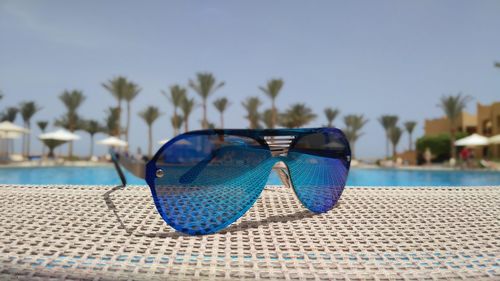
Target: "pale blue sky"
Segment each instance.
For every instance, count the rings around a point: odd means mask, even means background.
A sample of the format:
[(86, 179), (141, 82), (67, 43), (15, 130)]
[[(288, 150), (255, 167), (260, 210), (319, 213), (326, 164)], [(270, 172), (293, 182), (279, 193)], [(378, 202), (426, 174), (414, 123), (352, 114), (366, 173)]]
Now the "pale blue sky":
[[(327, 106), (339, 107), (342, 115), (334, 124), (343, 128), (342, 116), (351, 113), (363, 113), (370, 119), (356, 147), (359, 158), (372, 158), (385, 154), (384, 134), (376, 118), (382, 114), (398, 114), (402, 120), (418, 120), (417, 137), (423, 133), (423, 119), (441, 116), (441, 111), (436, 105), (440, 96), (461, 91), (475, 98), (467, 110), (475, 112), (475, 102), (488, 103), (500, 100), (500, 69), (493, 68), (493, 61), (500, 60), (500, 1), (213, 1), (9, 1), (1, 0), (0, 5), (0, 87), (5, 97), (0, 102), (0, 109), (33, 99), (45, 108), (33, 120), (53, 120), (65, 111), (57, 96), (65, 89), (80, 89), (89, 97), (80, 109), (80, 115), (89, 118), (103, 119), (105, 108), (115, 104), (114, 98), (101, 87), (101, 83), (117, 75), (124, 75), (142, 86), (143, 90), (133, 105), (134, 117), (131, 130), (131, 147), (146, 146), (146, 127), (135, 114), (146, 106), (155, 103), (165, 114), (154, 126), (156, 140), (173, 136), (169, 119), (173, 109), (159, 91), (175, 83), (185, 84), (199, 71), (210, 71), (227, 84), (210, 99), (226, 96), (233, 102), (227, 113), (226, 123), (227, 127), (247, 127), (241, 102), (246, 96), (259, 95), (265, 102), (263, 109), (271, 105), (257, 87), (273, 77), (283, 77), (285, 85), (278, 99), (279, 108), (284, 108), (293, 103), (305, 102), (318, 113), (318, 118), (309, 126), (319, 126), (326, 123), (322, 110)], [(81, 132), (82, 139), (76, 146), (76, 154), (88, 154), (88, 136)], [(198, 128), (201, 113), (198, 109), (191, 121), (191, 128)], [(215, 122), (219, 118), (212, 105), (209, 109), (209, 118)], [(408, 147), (406, 134), (401, 141), (399, 150)], [(34, 150), (39, 152), (40, 144), (34, 140)]]

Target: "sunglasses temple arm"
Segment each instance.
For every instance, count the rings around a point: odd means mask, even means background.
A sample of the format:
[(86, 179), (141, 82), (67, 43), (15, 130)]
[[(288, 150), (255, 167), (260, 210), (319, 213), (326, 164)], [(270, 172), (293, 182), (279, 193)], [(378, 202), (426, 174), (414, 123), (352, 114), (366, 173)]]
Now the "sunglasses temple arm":
[(111, 158), (114, 164), (115, 169), (122, 183), (122, 187), (125, 187), (127, 184), (127, 182), (123, 172), (120, 166), (118, 159), (119, 156), (117, 154), (111, 147), (109, 151)]

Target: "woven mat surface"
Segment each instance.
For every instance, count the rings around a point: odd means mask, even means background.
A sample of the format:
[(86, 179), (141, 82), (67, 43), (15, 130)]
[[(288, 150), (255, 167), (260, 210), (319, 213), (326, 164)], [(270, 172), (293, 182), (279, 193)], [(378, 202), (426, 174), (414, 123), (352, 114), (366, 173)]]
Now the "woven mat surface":
[(267, 187), (254, 207), (239, 221), (216, 235), (188, 236), (175, 232), (164, 223), (156, 211), (149, 190), (143, 187), (128, 187), (124, 189), (102, 186), (72, 186), (42, 187), (0, 186), (0, 280), (66, 279), (71, 280), (367, 280), (500, 280), (500, 187), (452, 188), (347, 188), (337, 206), (327, 214), (313, 215), (302, 207), (290, 189), (278, 187)]

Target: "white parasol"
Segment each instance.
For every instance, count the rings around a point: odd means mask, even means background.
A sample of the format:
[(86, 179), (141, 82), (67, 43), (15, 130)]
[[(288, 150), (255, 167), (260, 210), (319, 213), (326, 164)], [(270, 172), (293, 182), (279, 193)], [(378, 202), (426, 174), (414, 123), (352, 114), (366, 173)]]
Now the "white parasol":
[(103, 139), (97, 142), (99, 144), (114, 147), (124, 147), (128, 146), (128, 143), (125, 141), (113, 136), (110, 136), (110, 137)]
[(8, 132), (25, 133), (29, 133), (29, 130), (22, 127), (16, 125), (9, 121), (2, 121), (4, 122), (0, 122), (0, 132)]
[(492, 144), (500, 144), (500, 134), (494, 136), (490, 138), (489, 139), (489, 143)]
[(69, 141), (79, 140), (80, 136), (63, 129), (59, 129), (59, 130), (52, 132), (41, 134), (38, 139), (45, 140), (53, 140), (66, 142)]
[(489, 144), (488, 138), (480, 135), (478, 134), (473, 134), (469, 136), (455, 141), (455, 145), (458, 146), (484, 146)]
[(7, 140), (5, 143), (6, 147), (5, 151), (8, 156), (9, 152), (9, 148), (10, 146), (8, 140), (14, 139), (20, 138), (22, 134), (26, 134), (29, 133), (29, 130), (22, 127), (16, 125), (9, 121), (2, 121), (4, 122), (0, 122), (0, 139), (5, 139)]

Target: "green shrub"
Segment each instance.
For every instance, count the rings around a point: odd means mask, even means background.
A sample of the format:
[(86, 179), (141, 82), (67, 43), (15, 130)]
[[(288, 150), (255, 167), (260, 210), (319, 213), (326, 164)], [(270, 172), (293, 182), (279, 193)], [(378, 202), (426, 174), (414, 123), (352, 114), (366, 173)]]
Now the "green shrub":
[[(419, 163), (424, 162), (423, 157), (426, 148), (429, 148), (433, 156), (432, 162), (442, 162), (447, 161), (450, 157), (450, 147), (451, 143), (449, 133), (444, 133), (436, 136), (424, 136), (418, 139), (416, 143), (417, 152), (418, 152)], [(460, 132), (456, 134), (456, 139), (460, 139), (468, 135)]]

